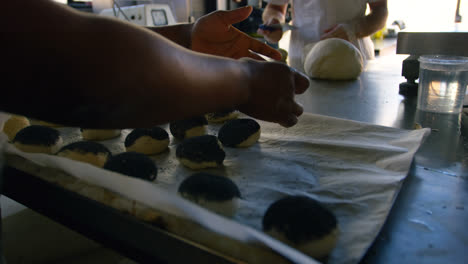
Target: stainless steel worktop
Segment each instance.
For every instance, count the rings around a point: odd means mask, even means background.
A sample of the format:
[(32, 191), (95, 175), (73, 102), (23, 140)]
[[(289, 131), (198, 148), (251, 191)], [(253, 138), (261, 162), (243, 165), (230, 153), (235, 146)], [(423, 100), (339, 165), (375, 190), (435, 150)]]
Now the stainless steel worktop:
[[(305, 94), (298, 96), (298, 100), (304, 105), (306, 112), (348, 119), (404, 129), (413, 129), (415, 123), (432, 128), (432, 132), (416, 155), (413, 164), (384, 227), (361, 263), (463, 263), (468, 257), (468, 232), (463, 228), (468, 221), (468, 212), (465, 208), (468, 200), (468, 114), (456, 115), (438, 115), (416, 111), (416, 98), (399, 95), (399, 83), (406, 81), (401, 75), (402, 61), (408, 56), (402, 55), (387, 55), (368, 62), (366, 70), (358, 80), (345, 82), (312, 81), (311, 86)], [(200, 263), (234, 263), (236, 262), (204, 247), (200, 247), (96, 202), (42, 180), (26, 173), (7, 166), (5, 173), (4, 190), (6, 195), (45, 215), (142, 263), (185, 263), (195, 260)]]
[(399, 94), (399, 83), (406, 81), (401, 75), (402, 62), (408, 55), (387, 55), (368, 62), (366, 70), (358, 80), (346, 82), (313, 81), (307, 92), (297, 98), (304, 106), (306, 112), (325, 115), (405, 129), (413, 129), (415, 123), (432, 128), (432, 132), (415, 156), (413, 165), (383, 229), (362, 262), (367, 263), (462, 263), (468, 259), (468, 232), (464, 228), (468, 220), (468, 146), (468, 112), (457, 115), (432, 114), (416, 110), (416, 97), (405, 97)]

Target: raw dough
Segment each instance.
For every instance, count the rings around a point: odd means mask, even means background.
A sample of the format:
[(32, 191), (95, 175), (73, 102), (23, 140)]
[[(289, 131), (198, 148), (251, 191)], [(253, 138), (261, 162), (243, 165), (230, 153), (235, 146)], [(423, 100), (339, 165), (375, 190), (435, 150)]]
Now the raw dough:
[(314, 45), (311, 50), (307, 53), (304, 64), (304, 70), (311, 78), (334, 80), (348, 80), (355, 79), (362, 73), (364, 64), (362, 56), (359, 50), (350, 42), (339, 38), (332, 38), (323, 40)]
[(248, 147), (252, 145), (257, 142), (260, 137), (260, 125), (255, 120), (251, 119), (243, 118), (245, 119), (237, 119), (229, 121), (223, 125), (220, 129), (218, 133), (218, 138), (223, 145), (229, 147), (238, 147), (236, 148)]
[(221, 166), (223, 162), (226, 155), (221, 145), (216, 136), (210, 135), (199, 136), (190, 138), (185, 140), (179, 144), (176, 150), (176, 157), (181, 163), (189, 168), (194, 169), (200, 169)]
[(37, 123), (39, 125), (50, 127), (54, 128), (63, 127), (63, 125), (49, 122), (44, 121), (40, 120), (37, 120), (36, 124)]
[(13, 140), (14, 145), (19, 149), (25, 152), (34, 153), (39, 153), (54, 154), (63, 142), (59, 131), (53, 128), (48, 127), (39, 125), (32, 125), (24, 128), (17, 133)]
[(163, 129), (159, 127), (155, 127), (150, 129), (137, 128), (127, 135), (124, 144), (126, 148), (126, 151), (133, 151), (141, 153), (148, 155), (157, 154), (162, 152), (168, 148), (169, 142), (169, 136), (167, 132)]
[(205, 116), (208, 122), (211, 123), (222, 123), (228, 120), (236, 119), (238, 117), (239, 113), (238, 111), (231, 109), (228, 110), (215, 112), (206, 114)]
[(86, 140), (97, 140), (97, 141), (110, 139), (121, 135), (121, 130), (119, 129), (91, 129), (81, 128), (80, 131), (81, 129), (82, 138)]
[(199, 117), (188, 118), (190, 119), (181, 120), (170, 122), (169, 128), (172, 135), (176, 138), (180, 140), (193, 137), (204, 135), (206, 134), (206, 125), (208, 124), (207, 119), (203, 116), (197, 116)]
[(136, 152), (124, 152), (111, 157), (110, 157), (104, 165), (104, 169), (116, 172), (129, 176), (146, 180), (151, 181), (155, 180), (157, 176), (157, 167), (155, 162), (144, 154)]
[(240, 192), (237, 186), (233, 181), (226, 177), (200, 172), (202, 173), (197, 173), (185, 179), (180, 185), (177, 192), (183, 197), (198, 204), (199, 205), (224, 216), (229, 217), (234, 216), (239, 206)]
[(59, 156), (65, 157), (74, 160), (88, 163), (99, 167), (103, 167), (106, 162), (111, 155), (111, 152), (107, 148), (107, 147), (99, 143), (91, 141), (79, 141), (67, 145), (61, 148), (57, 154)]
[(3, 131), (8, 137), (10, 141), (12, 141), (17, 133), (22, 129), (28, 126), (30, 126), (30, 121), (25, 117), (24, 116), (12, 115), (4, 124)]
[(263, 230), (272, 236), (285, 243), (292, 246), (309, 255), (320, 260), (327, 257), (334, 248), (338, 239), (338, 232), (337, 220), (334, 214), (315, 200), (305, 196), (286, 196), (270, 205), (263, 217)]

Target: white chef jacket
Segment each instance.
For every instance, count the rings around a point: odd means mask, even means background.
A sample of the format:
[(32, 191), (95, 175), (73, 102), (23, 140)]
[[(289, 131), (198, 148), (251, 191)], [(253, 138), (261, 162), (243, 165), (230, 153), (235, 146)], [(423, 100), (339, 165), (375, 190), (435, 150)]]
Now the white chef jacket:
[[(368, 3), (376, 2), (381, 0), (270, 0), (266, 1), (272, 4), (281, 5), (286, 4), (291, 1), (292, 3), (293, 18), (292, 23), (299, 28), (291, 32), (291, 38), (289, 46), (289, 59), (303, 61), (306, 54), (313, 44), (319, 41), (321, 36), (325, 30), (339, 23), (350, 24), (355, 18), (364, 17)], [(374, 46), (369, 36), (365, 38), (350, 40), (361, 52), (364, 59), (370, 59), (374, 58)]]

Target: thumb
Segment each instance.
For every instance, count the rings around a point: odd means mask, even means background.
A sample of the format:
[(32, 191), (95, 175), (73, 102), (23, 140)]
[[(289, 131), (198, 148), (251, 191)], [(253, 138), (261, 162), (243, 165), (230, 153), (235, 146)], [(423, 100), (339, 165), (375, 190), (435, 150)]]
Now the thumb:
[(244, 20), (249, 17), (252, 11), (253, 10), (251, 6), (246, 6), (234, 10), (228, 11), (221, 11), (220, 10), (219, 15), (222, 21), (227, 25), (238, 23)]
[(309, 88), (310, 82), (309, 78), (304, 74), (293, 69), (294, 73), (294, 77), (295, 91), (296, 94), (301, 94), (303, 93)]

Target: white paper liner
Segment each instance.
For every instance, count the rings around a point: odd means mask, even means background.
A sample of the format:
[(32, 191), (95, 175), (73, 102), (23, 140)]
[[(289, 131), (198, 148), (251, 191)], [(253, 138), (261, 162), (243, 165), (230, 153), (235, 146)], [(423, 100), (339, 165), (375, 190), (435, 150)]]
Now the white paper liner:
[[(231, 178), (240, 188), (243, 200), (234, 221), (223, 218), (190, 203), (176, 195), (177, 188), (180, 182), (195, 172), (180, 165), (175, 157), (175, 150), (178, 142), (171, 137), (170, 150), (160, 155), (152, 156), (159, 168), (157, 179), (152, 183), (124, 176), (86, 164), (51, 155), (25, 153), (18, 150), (12, 145), (7, 145), (7, 152), (21, 156), (42, 166), (58, 168), (87, 182), (110, 190), (159, 210), (190, 219), (209, 229), (241, 241), (262, 243), (296, 263), (315, 263), (312, 259), (260, 232), (263, 214), (271, 203), (288, 194), (302, 194), (318, 200), (337, 215), (340, 231), (339, 243), (327, 263), (357, 263), (362, 257), (375, 238), (384, 223), (404, 179), (408, 173), (414, 154), (430, 131), (429, 129), (405, 130), (304, 113), (297, 125), (292, 128), (286, 129), (272, 123), (260, 122), (262, 133), (259, 143), (249, 148), (241, 149), (225, 148), (226, 156), (223, 168), (204, 170)], [(130, 130), (123, 130), (122, 135), (118, 138), (101, 142), (110, 148), (113, 153), (124, 152), (123, 141)], [(61, 133), (64, 137), (64, 144), (81, 139), (78, 128), (61, 128)], [(209, 124), (209, 134), (216, 135), (220, 125)]]

